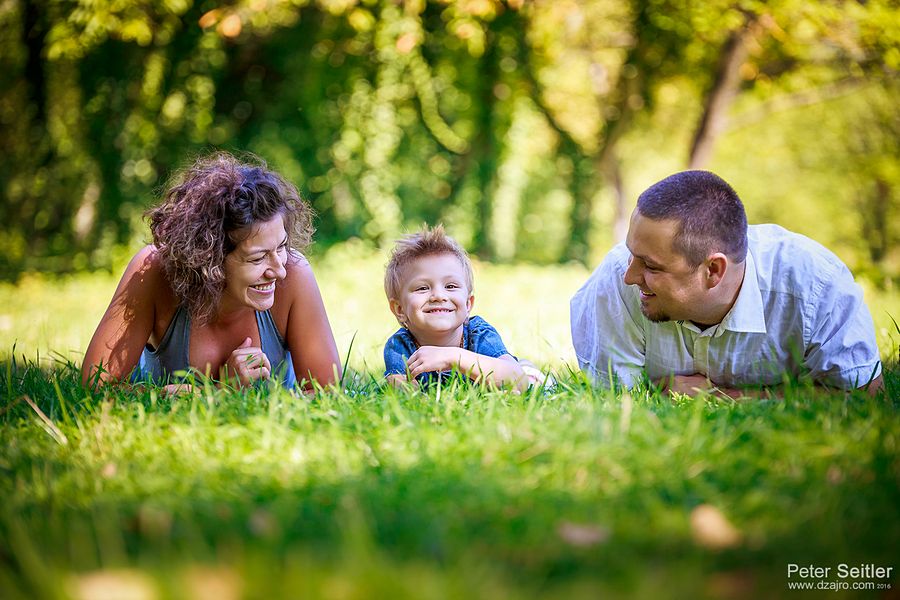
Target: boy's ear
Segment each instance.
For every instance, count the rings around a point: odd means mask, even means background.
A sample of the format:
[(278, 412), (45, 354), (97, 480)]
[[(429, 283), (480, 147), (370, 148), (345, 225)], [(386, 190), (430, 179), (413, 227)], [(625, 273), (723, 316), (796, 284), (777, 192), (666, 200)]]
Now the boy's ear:
[(471, 312), (474, 304), (474, 294), (470, 293), (466, 304), (468, 313), (469, 312)]
[(406, 317), (403, 311), (401, 303), (395, 299), (389, 299), (389, 304), (391, 311), (400, 324), (405, 326)]

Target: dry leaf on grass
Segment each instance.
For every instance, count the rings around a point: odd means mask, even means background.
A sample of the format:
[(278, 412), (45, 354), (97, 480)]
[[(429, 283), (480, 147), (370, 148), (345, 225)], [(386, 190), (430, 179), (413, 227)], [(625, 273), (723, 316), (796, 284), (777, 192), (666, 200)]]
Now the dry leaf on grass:
[(149, 576), (140, 571), (123, 569), (121, 570), (102, 570), (71, 576), (68, 583), (68, 590), (71, 597), (76, 600), (155, 600), (159, 595), (154, 582)]
[(724, 549), (733, 547), (739, 544), (741, 540), (741, 533), (735, 528), (718, 508), (708, 504), (703, 504), (694, 508), (690, 516), (691, 529), (695, 542), (701, 546), (712, 549)]

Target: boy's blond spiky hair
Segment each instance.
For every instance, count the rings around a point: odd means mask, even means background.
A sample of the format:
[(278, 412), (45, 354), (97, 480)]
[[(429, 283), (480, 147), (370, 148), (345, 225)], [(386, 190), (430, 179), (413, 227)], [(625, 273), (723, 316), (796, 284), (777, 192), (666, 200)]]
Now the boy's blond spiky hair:
[(472, 293), (474, 280), (470, 259), (465, 250), (451, 237), (446, 234), (441, 223), (430, 229), (426, 224), (420, 232), (407, 235), (397, 241), (392, 252), (385, 271), (384, 286), (388, 300), (399, 298), (402, 282), (402, 273), (404, 268), (413, 261), (425, 256), (440, 254), (451, 254), (457, 257), (463, 266), (468, 290)]

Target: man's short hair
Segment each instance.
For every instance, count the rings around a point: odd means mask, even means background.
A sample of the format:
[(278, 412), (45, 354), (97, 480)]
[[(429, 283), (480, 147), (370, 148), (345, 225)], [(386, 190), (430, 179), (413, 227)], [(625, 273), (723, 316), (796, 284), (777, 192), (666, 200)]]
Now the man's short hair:
[(426, 224), (420, 232), (407, 235), (397, 241), (393, 249), (385, 271), (384, 286), (388, 300), (399, 298), (404, 268), (415, 260), (427, 256), (443, 254), (450, 254), (458, 258), (463, 267), (467, 287), (470, 294), (473, 289), (473, 272), (469, 257), (465, 250), (451, 237), (446, 234), (442, 225), (438, 224), (433, 228), (429, 228)]
[(720, 177), (708, 171), (690, 170), (674, 174), (655, 184), (642, 193), (638, 199), (637, 208), (643, 216), (655, 220), (676, 220), (681, 223), (673, 241), (674, 248), (685, 257), (692, 266), (697, 267), (712, 253), (721, 252), (737, 263), (745, 261), (747, 250), (747, 219), (743, 204), (734, 189)]

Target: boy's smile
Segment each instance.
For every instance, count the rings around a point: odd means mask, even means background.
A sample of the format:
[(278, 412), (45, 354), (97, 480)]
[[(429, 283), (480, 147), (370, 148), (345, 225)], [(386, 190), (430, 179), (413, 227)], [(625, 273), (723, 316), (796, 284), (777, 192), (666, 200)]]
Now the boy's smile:
[(413, 261), (403, 269), (403, 281), (398, 298), (390, 300), (391, 309), (400, 322), (406, 326), (421, 345), (457, 345), (461, 339), (462, 327), (469, 315), (474, 299), (467, 285), (464, 267), (458, 258), (452, 254), (443, 253), (423, 256)]

